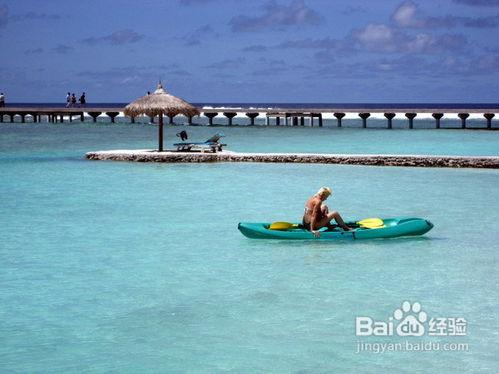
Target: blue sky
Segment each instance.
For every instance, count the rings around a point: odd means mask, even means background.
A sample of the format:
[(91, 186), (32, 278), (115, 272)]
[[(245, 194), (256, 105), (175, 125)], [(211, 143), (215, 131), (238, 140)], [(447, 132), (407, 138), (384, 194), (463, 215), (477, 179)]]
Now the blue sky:
[(87, 93), (88, 102), (128, 102), (154, 88), (160, 77), (170, 92), (192, 102), (416, 102), (499, 102), (499, 0), (362, 0), (251, 0), (90, 0), (80, 1), (0, 0), (0, 88), (11, 102), (64, 102), (66, 92)]

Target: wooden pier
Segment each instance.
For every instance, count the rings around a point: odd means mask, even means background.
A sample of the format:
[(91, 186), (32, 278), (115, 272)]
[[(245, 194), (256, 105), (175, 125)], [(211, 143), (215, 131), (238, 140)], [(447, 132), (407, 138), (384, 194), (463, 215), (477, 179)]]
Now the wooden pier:
[(0, 110), (0, 122), (5, 122), (5, 116), (13, 123), (16, 116), (20, 117), (21, 123), (25, 123), (27, 118), (30, 117), (33, 123), (42, 122), (44, 118), (46, 122), (56, 123), (57, 122), (64, 122), (66, 116), (70, 122), (75, 118), (79, 118), (81, 122), (85, 121), (85, 116), (91, 117), (95, 123), (99, 115), (105, 114), (109, 117), (111, 122), (115, 123), (115, 119), (125, 108), (99, 108), (95, 107), (81, 108), (59, 108), (55, 107), (51, 108), (23, 107), (2, 107)]
[[(233, 125), (233, 118), (239, 114), (244, 114), (248, 119), (248, 125), (255, 125), (255, 119), (261, 115), (265, 115), (265, 124), (270, 125), (305, 126), (306, 122), (313, 127), (315, 118), (318, 126), (322, 127), (324, 123), (323, 114), (329, 114), (336, 118), (337, 127), (342, 127), (342, 121), (347, 113), (357, 113), (364, 129), (368, 127), (368, 120), (372, 113), (381, 114), (387, 119), (386, 126), (389, 129), (393, 128), (392, 122), (397, 114), (402, 115), (407, 122), (410, 129), (414, 128), (414, 121), (419, 114), (431, 114), (435, 121), (435, 128), (441, 128), (440, 123), (445, 113), (456, 113), (458, 117), (458, 128), (467, 129), (467, 120), (470, 115), (480, 113), (483, 117), (484, 125), (481, 129), (497, 129), (493, 124), (493, 119), (499, 111), (499, 104), (497, 108), (459, 108), (455, 109), (443, 108), (378, 108), (374, 109), (364, 108), (307, 108), (299, 109), (277, 108), (232, 108), (208, 109), (198, 108), (204, 117), (208, 117), (208, 125), (214, 125), (214, 118), (221, 115), (227, 119), (224, 124), (229, 126)], [(16, 118), (22, 123), (31, 122), (48, 122), (52, 123), (68, 121), (72, 122), (74, 118), (84, 122), (88, 117), (95, 123), (100, 115), (106, 115), (111, 123), (115, 123), (115, 118), (123, 112), (125, 108), (112, 107), (108, 108), (94, 107), (73, 108), (19, 107), (1, 107), (0, 112), (0, 122), (15, 122)], [(192, 118), (187, 118), (187, 124), (192, 124)], [(128, 120), (133, 124), (136, 118), (132, 117)], [(168, 123), (174, 123), (173, 116)]]

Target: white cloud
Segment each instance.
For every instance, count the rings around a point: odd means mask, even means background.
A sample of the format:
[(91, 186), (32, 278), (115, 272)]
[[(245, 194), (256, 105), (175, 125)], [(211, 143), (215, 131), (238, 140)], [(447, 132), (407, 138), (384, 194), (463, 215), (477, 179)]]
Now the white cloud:
[(442, 28), (468, 27), (473, 28), (494, 28), (499, 27), (499, 14), (493, 14), (480, 17), (458, 16), (448, 14), (444, 15), (428, 16), (420, 10), (417, 4), (411, 0), (407, 0), (399, 5), (392, 14), (391, 19), (394, 25), (403, 28), (423, 28), (427, 29)]
[(354, 31), (351, 36), (356, 46), (374, 52), (388, 52), (403, 53), (430, 54), (445, 51), (452, 51), (461, 50), (467, 46), (467, 40), (464, 36), (457, 34), (432, 35), (428, 33), (419, 33), (415, 35), (408, 33), (400, 29), (390, 27), (384, 24), (369, 24), (364, 28)]
[(367, 26), (361, 29), (354, 32), (354, 38), (361, 44), (369, 49), (375, 49), (379, 48), (384, 49), (389, 49), (392, 45), (394, 41), (394, 33), (392, 29), (388, 26), (383, 24), (368, 24)]
[(233, 31), (237, 32), (258, 31), (266, 29), (315, 25), (321, 23), (323, 19), (314, 9), (306, 5), (305, 0), (294, 0), (288, 5), (282, 5), (272, 0), (270, 0), (263, 5), (264, 13), (259, 16), (240, 15), (233, 18), (229, 23)]
[(401, 4), (395, 11), (392, 15), (392, 19), (398, 26), (405, 27), (412, 27), (416, 26), (420, 22), (416, 19), (417, 5), (413, 1), (409, 0)]
[(424, 52), (430, 50), (435, 43), (435, 39), (430, 35), (425, 33), (421, 33), (416, 35), (411, 39), (407, 41), (406, 45), (409, 52), (416, 52), (414, 53)]

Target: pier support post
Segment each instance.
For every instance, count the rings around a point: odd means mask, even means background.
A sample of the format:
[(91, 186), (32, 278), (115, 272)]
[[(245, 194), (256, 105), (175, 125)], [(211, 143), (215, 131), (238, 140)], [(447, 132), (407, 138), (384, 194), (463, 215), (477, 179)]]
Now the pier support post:
[(189, 116), (187, 117), (188, 121), (188, 125), (192, 125), (192, 118), (194, 117), (190, 116)]
[(255, 125), (255, 118), (259, 116), (259, 113), (257, 112), (249, 112), (251, 113), (246, 113), (246, 117), (247, 115), (250, 119), (250, 124), (251, 126)]
[(392, 129), (392, 120), (395, 116), (397, 114), (393, 113), (384, 113), (385, 118), (387, 118), (387, 127), (388, 129)]
[(370, 113), (359, 113), (359, 115), (362, 119), (363, 123), (362, 127), (365, 128), (367, 128), (367, 118), (371, 117), (370, 116)]
[(223, 114), (228, 120), (228, 125), (231, 126), (233, 125), (233, 118), (238, 114), (234, 112), (224, 112)]
[(9, 114), (11, 124), (12, 122), (13, 124), (14, 120), (15, 114)]
[(84, 122), (84, 112), (81, 112), (80, 115), (80, 121), (83, 122)]
[(285, 113), (285, 126), (288, 126), (289, 124), (289, 114), (287, 113)]
[(292, 126), (298, 126), (298, 117), (293, 116), (292, 119)]
[(280, 126), (280, 117), (278, 116), (276, 116), (275, 124), (276, 126)]
[(469, 114), (467, 113), (458, 113), (458, 116), (461, 120), (461, 128), (464, 129), (466, 128), (466, 120), (469, 116)]
[(107, 115), (110, 117), (111, 121), (111, 123), (115, 123), (115, 117), (119, 115), (119, 112), (106, 112), (106, 116)]
[(267, 113), (266, 118), (266, 126), (269, 126), (270, 124), (270, 117)]
[(103, 113), (101, 112), (88, 112), (88, 113), (92, 118), (94, 123), (97, 122), (97, 117)]
[(409, 129), (413, 129), (413, 121), (414, 119), (417, 115), (417, 113), (407, 113), (404, 115), (408, 118), (409, 122)]
[(439, 129), (440, 127), (440, 121), (443, 116), (443, 113), (433, 113), (432, 116), (435, 119), (436, 123), (436, 128)]
[(337, 120), (337, 125), (338, 127), (342, 127), (342, 120), (345, 116), (345, 113), (338, 112), (333, 114), (334, 116)]
[(311, 112), (310, 119), (310, 126), (313, 127), (314, 125), (314, 119), (315, 115), (312, 113)]
[(319, 127), (323, 127), (323, 118), (322, 113), (319, 113), (318, 115), (319, 123)]
[(61, 114), (59, 115), (60, 119), (60, 122), (63, 123), (64, 123), (64, 118), (63, 114)]
[(486, 118), (487, 122), (487, 129), (491, 129), (492, 127), (492, 119), (494, 118), (495, 114), (493, 113), (485, 113), (484, 116)]
[(25, 120), (26, 114), (22, 113), (20, 114), (21, 116), (21, 122), (24, 123), (25, 123)]
[(304, 118), (302, 115), (300, 118), (300, 126), (304, 126), (305, 124)]
[(161, 152), (163, 151), (163, 114), (162, 111), (159, 115), (158, 126), (158, 151)]
[(216, 112), (205, 112), (204, 114), (209, 120), (209, 125), (212, 126), (213, 124), (213, 118), (217, 116), (219, 114)]
[(0, 123), (3, 123), (4, 121), (4, 113), (2, 112), (0, 112)]
[(168, 116), (169, 120), (169, 124), (171, 125), (174, 124), (173, 120), (175, 116), (168, 115), (170, 116)]

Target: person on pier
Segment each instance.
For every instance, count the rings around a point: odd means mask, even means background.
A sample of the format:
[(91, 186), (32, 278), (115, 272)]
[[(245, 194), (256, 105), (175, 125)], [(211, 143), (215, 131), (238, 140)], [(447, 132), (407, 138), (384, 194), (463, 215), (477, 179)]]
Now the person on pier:
[(305, 207), (304, 215), (302, 221), (303, 226), (314, 234), (315, 237), (320, 237), (320, 228), (325, 227), (332, 230), (336, 227), (330, 223), (334, 219), (339, 226), (345, 231), (349, 231), (352, 229), (347, 226), (339, 213), (335, 211), (329, 212), (328, 208), (324, 203), (332, 193), (332, 189), (328, 187), (321, 187), (317, 193), (307, 200)]
[(67, 102), (66, 106), (68, 109), (71, 105), (71, 96), (70, 92), (68, 92), (66, 98), (66, 104)]
[(86, 103), (86, 96), (85, 92), (83, 92), (79, 99), (80, 107), (85, 107)]
[(0, 107), (5, 107), (5, 96), (3, 92), (1, 93), (0, 94)]
[(74, 92), (71, 97), (70, 105), (71, 103), (70, 107), (74, 107), (76, 106), (77, 100)]

